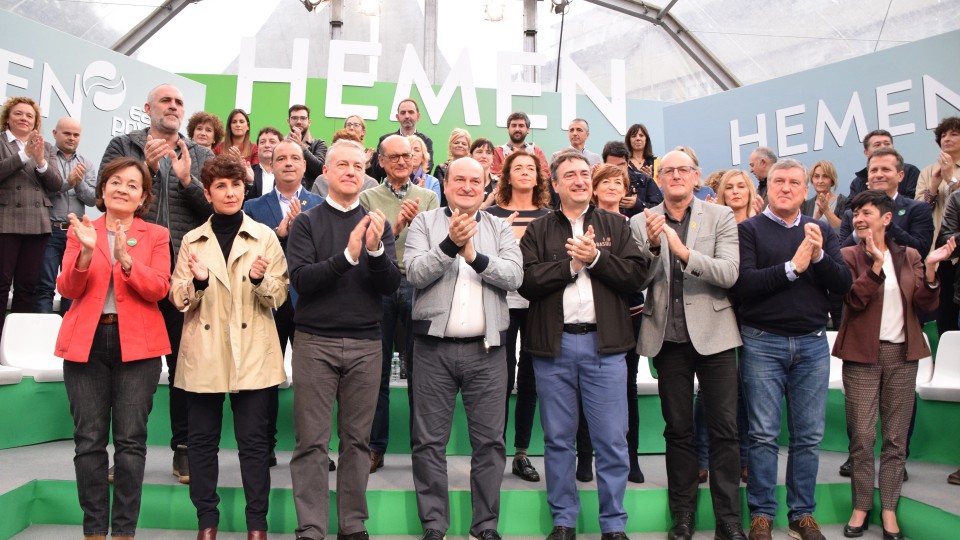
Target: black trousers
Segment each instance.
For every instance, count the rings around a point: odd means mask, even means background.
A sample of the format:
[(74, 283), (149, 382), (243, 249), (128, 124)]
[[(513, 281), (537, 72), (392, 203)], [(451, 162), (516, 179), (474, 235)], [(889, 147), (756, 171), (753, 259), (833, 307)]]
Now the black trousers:
[(175, 377), (179, 347), (181, 341), (184, 316), (166, 297), (157, 303), (161, 312), (170, 342), (172, 351), (166, 358), (169, 375), (169, 411), (171, 430), (170, 448), (175, 451), (178, 445), (187, 445), (188, 432), (187, 427), (187, 411), (186, 394), (183, 390), (174, 386)]
[(698, 378), (704, 399), (710, 440), (709, 448), (710, 486), (714, 512), (718, 523), (740, 522), (739, 477), (740, 470), (737, 422), (737, 401), (738, 373), (735, 353), (733, 349), (712, 355), (700, 355), (690, 343), (664, 342), (661, 351), (653, 360), (659, 376), (658, 387), (665, 424), (666, 456), (669, 507), (672, 513), (696, 511), (698, 487), (698, 462), (694, 439), (693, 393), (694, 375)]
[(515, 430), (514, 447), (518, 449), (525, 449), (529, 448), (537, 402), (536, 384), (531, 355), (525, 349), (522, 344), (523, 340), (521, 335), (521, 348), (516, 350), (517, 335), (525, 332), (526, 320), (528, 309), (509, 309), (510, 321), (507, 333), (505, 347), (506, 351), (508, 380), (507, 385), (504, 432), (505, 441), (509, 414), (509, 399), (515, 384), (517, 388), (517, 399), (514, 413), (515, 417)]
[[(268, 426), (268, 414), (270, 397), (277, 387), (269, 387), (264, 389), (243, 391), (229, 395), (234, 418), (234, 431), (238, 445), (241, 475), (246, 503), (246, 522), (248, 531), (267, 531), (266, 519), (270, 489)], [(219, 497), (216, 491), (219, 471), (218, 454), (222, 427), (224, 394), (185, 392), (187, 401), (189, 433), (188, 454), (190, 465), (190, 497), (197, 510), (199, 529), (217, 527), (219, 522)]]

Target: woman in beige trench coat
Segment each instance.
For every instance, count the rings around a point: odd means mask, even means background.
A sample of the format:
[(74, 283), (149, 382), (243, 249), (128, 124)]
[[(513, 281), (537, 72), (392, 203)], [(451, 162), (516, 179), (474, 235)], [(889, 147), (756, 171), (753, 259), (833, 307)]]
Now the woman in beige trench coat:
[(219, 518), (217, 488), (218, 458), (224, 396), (230, 393), (245, 496), (248, 539), (265, 539), (270, 482), (268, 428), (269, 392), (285, 380), (283, 360), (272, 312), (287, 298), (288, 279), (286, 260), (274, 231), (248, 217), (242, 211), (246, 174), (244, 163), (230, 156), (219, 156), (205, 164), (201, 174), (205, 195), (215, 212), (208, 221), (184, 236), (172, 280), (170, 299), (185, 315), (175, 386), (187, 391), (188, 419), (188, 454), (191, 465), (190, 496), (197, 510), (199, 526), (198, 539), (215, 539)]

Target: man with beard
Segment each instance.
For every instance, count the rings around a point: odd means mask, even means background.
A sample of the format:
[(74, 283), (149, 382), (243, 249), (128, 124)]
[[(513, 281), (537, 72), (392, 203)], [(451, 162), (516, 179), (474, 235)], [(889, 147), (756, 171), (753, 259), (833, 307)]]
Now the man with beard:
[(507, 117), (507, 128), (510, 139), (508, 143), (495, 148), (491, 172), (493, 174), (500, 175), (502, 164), (506, 156), (514, 151), (524, 151), (537, 157), (541, 163), (541, 170), (545, 180), (549, 178), (549, 167), (544, 152), (532, 142), (526, 140), (530, 127), (530, 120), (527, 114), (522, 112), (513, 112)]

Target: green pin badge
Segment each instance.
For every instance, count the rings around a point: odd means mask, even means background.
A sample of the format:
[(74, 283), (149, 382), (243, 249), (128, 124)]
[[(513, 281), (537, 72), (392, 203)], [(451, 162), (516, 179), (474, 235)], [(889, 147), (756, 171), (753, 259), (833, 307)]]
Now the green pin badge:
[(135, 246), (137, 244), (137, 240), (133, 238), (131, 238), (127, 240), (127, 245), (131, 247)]
[(905, 215), (906, 211), (906, 210), (902, 208), (898, 211), (898, 215), (901, 216)]

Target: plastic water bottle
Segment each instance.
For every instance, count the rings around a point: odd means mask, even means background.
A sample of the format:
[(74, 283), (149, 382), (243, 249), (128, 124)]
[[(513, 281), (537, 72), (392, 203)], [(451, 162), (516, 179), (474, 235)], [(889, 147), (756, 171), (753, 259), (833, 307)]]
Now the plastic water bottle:
[(398, 384), (400, 380), (400, 362), (399, 353), (394, 352), (392, 356), (391, 362), (391, 366), (390, 385)]

